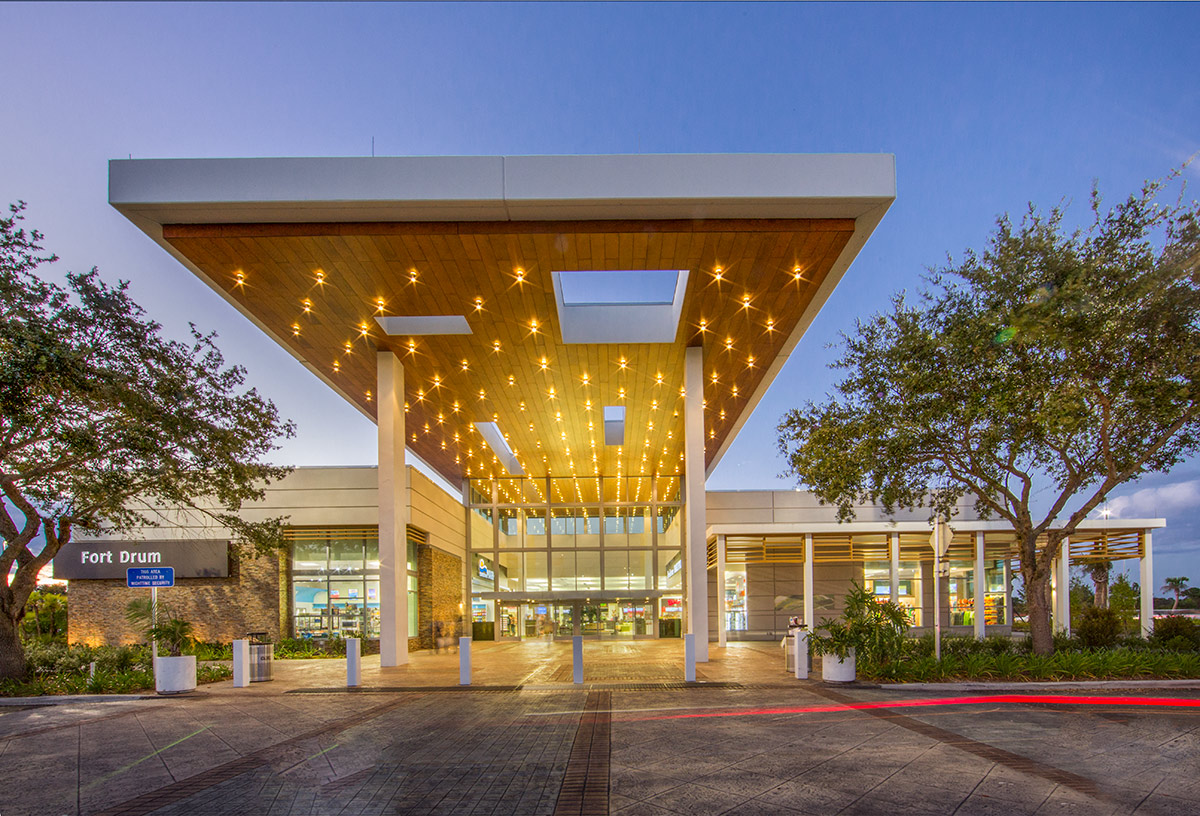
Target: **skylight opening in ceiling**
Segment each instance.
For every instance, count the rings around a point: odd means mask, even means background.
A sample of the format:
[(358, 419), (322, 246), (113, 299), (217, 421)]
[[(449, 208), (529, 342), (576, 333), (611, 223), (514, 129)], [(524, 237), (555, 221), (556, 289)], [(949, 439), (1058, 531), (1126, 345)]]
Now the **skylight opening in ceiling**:
[(688, 270), (619, 270), (589, 271), (572, 270), (551, 272), (562, 340), (566, 344), (641, 344), (674, 342), (678, 329), (688, 278)]
[(493, 422), (475, 422), (474, 426), (495, 454), (499, 462), (510, 475), (524, 475), (524, 471), (516, 456), (509, 445), (497, 423)]
[(559, 271), (562, 301), (567, 306), (610, 305), (670, 305), (674, 300), (679, 277), (682, 273), (677, 270), (658, 270), (624, 271)]

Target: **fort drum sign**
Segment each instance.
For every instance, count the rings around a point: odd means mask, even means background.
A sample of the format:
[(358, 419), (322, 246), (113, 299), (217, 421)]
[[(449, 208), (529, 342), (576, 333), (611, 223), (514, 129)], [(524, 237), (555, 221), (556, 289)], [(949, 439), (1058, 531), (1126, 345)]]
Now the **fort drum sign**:
[(54, 577), (67, 580), (114, 579), (125, 581), (129, 568), (168, 567), (173, 569), (175, 578), (224, 578), (229, 576), (229, 548), (227, 540), (168, 540), (154, 541), (72, 542), (64, 546), (53, 560)]

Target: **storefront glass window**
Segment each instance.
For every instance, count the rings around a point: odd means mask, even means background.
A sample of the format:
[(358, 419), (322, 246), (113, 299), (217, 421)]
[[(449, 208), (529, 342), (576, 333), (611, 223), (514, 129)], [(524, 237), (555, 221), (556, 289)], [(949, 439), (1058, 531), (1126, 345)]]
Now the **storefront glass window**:
[(900, 561), (899, 566), (898, 597), (899, 604), (908, 610), (910, 625), (916, 627), (923, 626), (923, 601), (921, 575), (921, 561)]
[[(291, 589), (293, 613), (292, 628), (294, 636), (304, 638), (320, 638), (355, 635), (370, 638), (379, 637), (379, 547), (377, 535), (366, 535), (336, 528), (316, 529), (307, 528), (295, 531), (291, 548), (292, 578)], [(416, 543), (409, 537), (406, 548), (409, 588), (409, 635), (416, 635)]]
[(664, 550), (660, 548), (658, 552), (658, 589), (662, 591), (679, 591), (682, 587), (682, 562), (681, 551), (677, 549), (671, 550)]
[(524, 552), (526, 590), (530, 592), (545, 592), (549, 590), (547, 563), (547, 554), (543, 552)]
[(1004, 625), (1009, 623), (1007, 605), (1007, 572), (1004, 561), (985, 561), (985, 625)]
[(974, 565), (973, 561), (951, 561), (949, 565), (948, 594), (949, 626), (973, 626), (975, 617), (975, 605), (974, 590), (975, 586)]
[(497, 591), (504, 592), (516, 592), (524, 589), (522, 562), (522, 554), (517, 552), (501, 552), (498, 557), (499, 566), (497, 572)]
[(725, 603), (726, 631), (741, 631), (747, 628), (746, 590), (747, 584), (745, 566), (726, 566), (724, 593)]
[(551, 591), (572, 591), (576, 590), (575, 551), (554, 551), (551, 556)]
[(582, 550), (576, 553), (576, 589), (583, 591), (589, 590), (596, 591), (601, 590), (601, 555), (599, 551)]

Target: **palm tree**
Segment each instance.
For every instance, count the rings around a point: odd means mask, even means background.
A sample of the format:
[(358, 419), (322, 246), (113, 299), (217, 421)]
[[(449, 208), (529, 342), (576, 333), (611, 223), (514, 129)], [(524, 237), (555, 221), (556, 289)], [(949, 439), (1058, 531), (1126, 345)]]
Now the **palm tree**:
[(1186, 588), (1189, 580), (1187, 577), (1172, 577), (1165, 579), (1162, 589), (1167, 592), (1172, 592), (1175, 597), (1175, 601), (1171, 611), (1176, 611), (1178, 606), (1181, 595)]
[(1086, 564), (1084, 568), (1095, 586), (1094, 605), (1098, 608), (1108, 608), (1108, 594), (1110, 574), (1113, 564), (1112, 560), (1097, 560)]

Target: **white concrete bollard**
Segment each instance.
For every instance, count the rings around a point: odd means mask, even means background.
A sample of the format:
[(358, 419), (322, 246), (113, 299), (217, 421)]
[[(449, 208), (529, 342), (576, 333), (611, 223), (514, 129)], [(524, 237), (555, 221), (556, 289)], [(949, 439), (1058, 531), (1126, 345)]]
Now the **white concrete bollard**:
[(573, 636), (573, 683), (582, 685), (584, 676), (583, 659), (583, 640), (581, 636)]
[(348, 638), (346, 641), (346, 649), (347, 687), (361, 687), (361, 642), (359, 638)]
[(471, 680), (472, 667), (471, 658), (471, 649), (472, 637), (459, 637), (460, 676), (459, 681), (459, 685), (471, 685)]
[(804, 629), (796, 628), (793, 632), (795, 653), (794, 666), (796, 679), (808, 679), (808, 632)]
[(234, 688), (241, 688), (248, 687), (250, 683), (249, 663), (250, 659), (249, 639), (237, 639), (232, 641), (233, 673)]
[(696, 682), (696, 659), (695, 634), (684, 634), (685, 658), (685, 682)]

